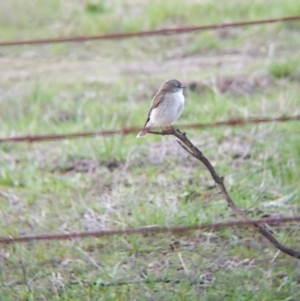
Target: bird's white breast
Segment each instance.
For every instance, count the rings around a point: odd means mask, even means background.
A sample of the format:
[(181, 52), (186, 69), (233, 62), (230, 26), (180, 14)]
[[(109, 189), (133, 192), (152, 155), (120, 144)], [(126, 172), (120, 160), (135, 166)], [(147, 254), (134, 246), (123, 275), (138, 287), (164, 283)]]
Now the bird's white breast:
[(153, 109), (150, 118), (151, 122), (156, 125), (159, 126), (169, 125), (178, 119), (182, 112), (183, 111), (185, 99), (181, 88), (178, 92), (174, 93), (170, 93), (166, 94), (163, 101), (159, 104), (157, 108)]

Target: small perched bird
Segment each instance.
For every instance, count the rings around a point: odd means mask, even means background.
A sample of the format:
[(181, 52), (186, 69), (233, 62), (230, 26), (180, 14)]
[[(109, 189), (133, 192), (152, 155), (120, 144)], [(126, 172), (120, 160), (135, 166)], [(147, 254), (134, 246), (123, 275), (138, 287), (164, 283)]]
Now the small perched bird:
[(152, 100), (150, 111), (149, 111), (147, 120), (144, 127), (136, 137), (139, 138), (146, 136), (153, 126), (161, 126), (159, 127), (169, 126), (175, 121), (177, 120), (183, 111), (185, 99), (183, 93), (183, 88), (185, 88), (177, 79), (171, 79), (164, 82), (155, 95)]

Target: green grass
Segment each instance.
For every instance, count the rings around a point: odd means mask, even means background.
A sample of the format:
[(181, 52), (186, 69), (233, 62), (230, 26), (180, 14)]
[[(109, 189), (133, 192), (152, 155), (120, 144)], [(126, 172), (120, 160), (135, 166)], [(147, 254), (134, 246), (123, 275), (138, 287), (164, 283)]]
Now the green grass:
[(269, 71), (272, 76), (276, 78), (285, 78), (289, 77), (293, 79), (299, 79), (300, 72), (299, 63), (299, 59), (300, 58), (297, 57), (293, 58), (286, 58), (283, 60), (275, 60), (271, 62), (269, 67)]
[[(219, 121), (234, 117), (276, 116), (299, 114), (299, 56), (295, 50), (300, 47), (299, 22), (292, 22), (180, 35), (111, 41), (35, 46), (0, 48), (0, 137), (42, 134), (70, 133), (111, 129), (143, 125), (153, 96), (162, 81), (175, 76), (187, 86), (185, 111), (175, 125)], [(0, 144), (0, 237), (12, 236), (117, 229), (154, 225), (173, 226), (226, 221), (236, 219), (213, 183), (206, 169), (181, 149), (173, 137), (148, 136), (139, 140), (133, 135), (32, 143)], [(179, 235), (165, 234), (83, 239), (3, 245), (0, 252), (0, 300), (288, 300), (299, 300), (299, 262), (277, 251), (257, 233), (247, 228), (235, 228), (216, 231), (195, 231)], [(298, 1), (225, 1), (217, 4), (213, 1), (121, 1), (116, 5), (110, 1), (14, 1), (0, 4), (0, 34), (3, 40), (37, 38), (145, 30), (167, 27), (197, 25), (276, 17), (300, 14)], [(235, 203), (252, 218), (299, 215), (300, 159), (299, 122), (288, 122), (185, 131), (188, 136), (212, 162), (220, 175), (225, 176), (225, 183)], [(299, 251), (298, 224), (273, 225), (274, 235), (285, 244)], [(158, 277), (170, 282), (157, 282)]]

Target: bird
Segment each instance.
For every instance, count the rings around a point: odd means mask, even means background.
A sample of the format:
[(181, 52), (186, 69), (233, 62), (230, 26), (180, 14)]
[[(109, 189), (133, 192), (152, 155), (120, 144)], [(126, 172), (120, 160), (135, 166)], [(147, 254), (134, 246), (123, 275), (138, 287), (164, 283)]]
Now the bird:
[(145, 137), (150, 130), (154, 126), (158, 126), (163, 127), (168, 126), (170, 127), (173, 122), (177, 120), (182, 113), (184, 108), (185, 98), (183, 94), (183, 90), (185, 87), (176, 79), (169, 79), (162, 84), (158, 91), (154, 96), (151, 103), (151, 107), (145, 124), (143, 129), (138, 133), (137, 138)]

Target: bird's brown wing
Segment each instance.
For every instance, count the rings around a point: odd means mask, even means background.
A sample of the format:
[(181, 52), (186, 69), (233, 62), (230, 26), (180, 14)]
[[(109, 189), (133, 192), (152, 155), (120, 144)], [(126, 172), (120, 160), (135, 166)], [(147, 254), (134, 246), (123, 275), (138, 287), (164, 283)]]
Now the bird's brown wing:
[(158, 106), (163, 100), (165, 96), (165, 93), (162, 93), (158, 94), (158, 91), (153, 98), (152, 101), (151, 106), (151, 110), (157, 107), (158, 107)]
[(158, 106), (162, 101), (164, 99), (165, 93), (158, 94), (158, 91), (153, 98), (151, 104), (151, 108), (148, 114), (148, 116), (144, 127), (146, 126), (150, 119), (150, 117), (152, 110), (158, 107)]

